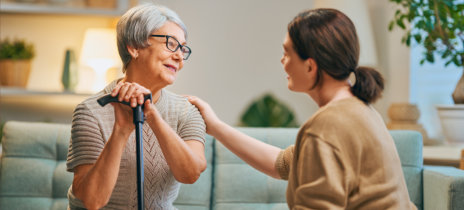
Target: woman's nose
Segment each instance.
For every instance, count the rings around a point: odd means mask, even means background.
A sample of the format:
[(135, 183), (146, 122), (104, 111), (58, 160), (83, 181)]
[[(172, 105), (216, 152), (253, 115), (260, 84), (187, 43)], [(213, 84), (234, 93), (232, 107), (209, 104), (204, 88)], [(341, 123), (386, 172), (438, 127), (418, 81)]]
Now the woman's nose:
[(173, 52), (173, 57), (177, 60), (183, 60), (183, 54), (181, 50), (179, 48), (177, 51)]

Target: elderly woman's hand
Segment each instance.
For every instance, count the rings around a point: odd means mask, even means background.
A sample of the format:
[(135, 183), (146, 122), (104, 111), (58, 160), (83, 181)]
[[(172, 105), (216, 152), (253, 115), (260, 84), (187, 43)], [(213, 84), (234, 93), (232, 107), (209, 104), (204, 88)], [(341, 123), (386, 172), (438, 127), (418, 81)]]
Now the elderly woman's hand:
[[(144, 96), (151, 93), (148, 89), (136, 83), (124, 82), (120, 81), (115, 87), (110, 94), (114, 97), (117, 96), (119, 101), (124, 101), (130, 103), (130, 108), (126, 105), (119, 103), (110, 103), (113, 105), (115, 113), (115, 128), (116, 130), (125, 134), (130, 134), (135, 128), (133, 121), (133, 116), (131, 108), (144, 104)], [(144, 112), (152, 110), (146, 106)], [(150, 104), (151, 104), (151, 101), (146, 101)]]
[(120, 101), (124, 101), (129, 102), (131, 107), (134, 108), (138, 105), (143, 105), (144, 103), (144, 96), (151, 93), (148, 89), (136, 83), (127, 82), (123, 82), (121, 81), (116, 85), (111, 94), (113, 97), (118, 96), (118, 100)]

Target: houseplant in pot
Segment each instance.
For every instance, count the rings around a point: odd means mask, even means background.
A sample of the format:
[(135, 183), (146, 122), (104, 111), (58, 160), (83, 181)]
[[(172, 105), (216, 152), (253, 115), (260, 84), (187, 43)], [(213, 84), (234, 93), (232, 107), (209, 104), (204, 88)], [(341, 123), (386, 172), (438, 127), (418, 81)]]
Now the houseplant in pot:
[(30, 72), (31, 66), (31, 60), (34, 56), (34, 48), (32, 44), (27, 43), (23, 40), (18, 40), (10, 41), (9, 39), (5, 39), (0, 42), (0, 84), (3, 86), (11, 86), (26, 87), (28, 80)]
[[(398, 27), (406, 31), (405, 32), (402, 42), (409, 46), (415, 43), (422, 46), (425, 50), (422, 58), (420, 62), (422, 64), (426, 62), (433, 63), (439, 59), (446, 61), (445, 66), (452, 65), (456, 66), (464, 71), (464, 1), (458, 0), (388, 0), (399, 5), (399, 6), (389, 26), (389, 30)], [(451, 95), (455, 105), (437, 106), (437, 108), (445, 136), (449, 143), (453, 143), (464, 144), (464, 133), (459, 133), (464, 131), (464, 99), (464, 74), (462, 74), (458, 82), (454, 91)]]
[(250, 127), (298, 127), (298, 123), (296, 122), (296, 118), (292, 110), (273, 96), (272, 94), (267, 93), (255, 100), (246, 108), (245, 112), (241, 115), (240, 122), (239, 126)]

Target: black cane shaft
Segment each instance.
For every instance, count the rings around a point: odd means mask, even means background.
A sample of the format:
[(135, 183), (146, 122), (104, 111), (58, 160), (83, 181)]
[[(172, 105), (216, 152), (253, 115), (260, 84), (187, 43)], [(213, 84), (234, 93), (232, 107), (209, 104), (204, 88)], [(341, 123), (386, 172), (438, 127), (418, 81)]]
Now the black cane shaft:
[(144, 206), (144, 170), (143, 165), (144, 167), (143, 158), (143, 142), (142, 127), (143, 123), (136, 123), (136, 129), (135, 127), (136, 137), (136, 147), (137, 159), (136, 157), (137, 163), (137, 185), (138, 205), (138, 210), (143, 210)]
[[(133, 122), (135, 126), (136, 140), (136, 150), (137, 172), (137, 184), (138, 210), (144, 210), (144, 179), (143, 146), (143, 130), (144, 116), (143, 109), (142, 105), (137, 105), (133, 110)], [(102, 106), (106, 106), (105, 105), (112, 102), (116, 102), (121, 103), (127, 105), (131, 105), (127, 102), (123, 101), (118, 101), (118, 97), (113, 97), (109, 94), (101, 97), (96, 101)], [(144, 97), (144, 101), (148, 100), (152, 100), (152, 96), (153, 95), (149, 94)]]

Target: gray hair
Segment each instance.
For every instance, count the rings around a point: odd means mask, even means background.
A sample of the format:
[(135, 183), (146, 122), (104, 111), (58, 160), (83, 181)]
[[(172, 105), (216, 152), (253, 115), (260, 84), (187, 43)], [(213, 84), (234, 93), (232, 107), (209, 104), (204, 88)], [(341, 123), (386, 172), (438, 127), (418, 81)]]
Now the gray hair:
[(148, 39), (151, 33), (159, 29), (168, 21), (175, 23), (184, 31), (185, 37), (187, 40), (187, 30), (185, 25), (176, 13), (168, 8), (167, 7), (155, 5), (150, 3), (146, 3), (132, 8), (125, 13), (120, 19), (117, 24), (117, 42), (119, 54), (123, 63), (123, 73), (125, 71), (132, 58), (127, 48), (128, 45), (137, 49), (148, 47)]

